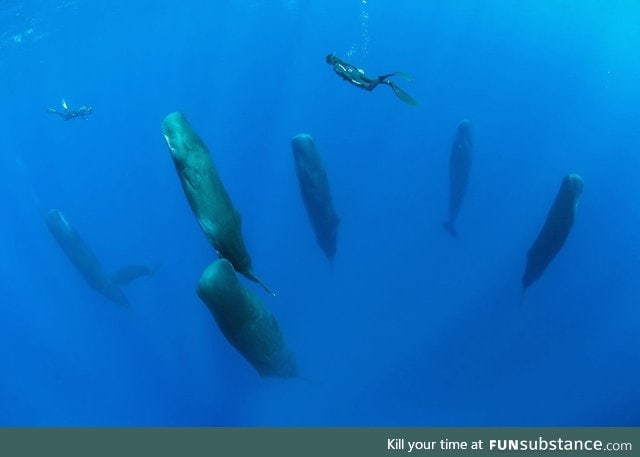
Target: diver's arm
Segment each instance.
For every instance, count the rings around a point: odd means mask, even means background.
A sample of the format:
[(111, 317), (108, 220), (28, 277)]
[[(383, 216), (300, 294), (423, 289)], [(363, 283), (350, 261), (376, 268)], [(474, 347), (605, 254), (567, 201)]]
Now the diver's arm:
[(357, 86), (362, 87), (368, 90), (372, 90), (380, 82), (376, 79), (372, 79), (367, 76), (363, 70), (354, 65), (350, 64), (340, 65), (341, 72), (340, 73), (342, 77)]
[(350, 65), (345, 65), (344, 63), (340, 62), (341, 63), (336, 63), (333, 68), (338, 74), (344, 75), (348, 75), (349, 73), (349, 67), (354, 67)]

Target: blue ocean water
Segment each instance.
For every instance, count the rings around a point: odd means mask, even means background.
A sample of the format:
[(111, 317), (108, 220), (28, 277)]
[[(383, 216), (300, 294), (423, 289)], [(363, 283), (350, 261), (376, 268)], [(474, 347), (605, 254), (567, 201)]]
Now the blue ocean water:
[[(398, 425), (437, 426), (532, 425), (640, 425), (640, 354), (638, 349), (640, 248), (637, 178), (640, 167), (640, 5), (634, 0), (483, 0), (348, 0), (316, 2), (302, 0), (187, 2), (9, 0), (0, 2), (0, 146), (2, 221), (0, 232), (0, 425)], [(226, 187), (243, 220), (243, 232), (258, 275), (278, 293), (273, 298), (245, 279), (277, 318), (305, 380), (263, 379), (226, 341), (194, 289), (201, 272), (216, 257), (190, 211), (159, 128), (163, 117), (182, 110), (207, 144)], [(130, 261), (159, 266), (157, 273), (124, 288), (133, 308), (120, 308), (89, 288), (49, 234), (43, 219), (50, 208), (61, 208), (111, 272)], [(340, 223), (336, 258), (331, 265), (318, 247), (300, 196), (289, 139), (301, 132), (313, 135), (324, 161)], [(529, 250), (566, 173), (579, 173), (586, 183), (573, 229), (564, 247), (520, 305), (520, 282)], [(455, 126), (465, 117), (473, 123), (474, 145), (470, 184), (458, 220), (459, 239), (453, 240), (442, 228), (448, 205), (448, 162)], [(416, 108), (403, 103), (384, 85), (369, 93), (340, 80), (324, 61), (331, 52), (375, 75), (404, 70), (414, 81), (395, 80), (420, 103)], [(91, 117), (66, 121), (45, 111), (59, 107), (63, 98), (73, 109), (85, 104), (95, 108)]]

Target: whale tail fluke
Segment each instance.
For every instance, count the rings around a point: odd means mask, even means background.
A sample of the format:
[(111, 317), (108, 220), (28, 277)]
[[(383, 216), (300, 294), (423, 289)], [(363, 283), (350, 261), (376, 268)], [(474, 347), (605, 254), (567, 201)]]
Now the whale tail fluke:
[(111, 279), (112, 283), (119, 285), (127, 284), (138, 278), (145, 276), (153, 275), (159, 267), (154, 267), (152, 268), (145, 265), (138, 265), (132, 264), (124, 267), (115, 272)]
[(451, 221), (447, 221), (442, 224), (442, 225), (445, 230), (454, 238), (458, 239), (458, 234), (456, 229), (455, 229), (454, 225)]

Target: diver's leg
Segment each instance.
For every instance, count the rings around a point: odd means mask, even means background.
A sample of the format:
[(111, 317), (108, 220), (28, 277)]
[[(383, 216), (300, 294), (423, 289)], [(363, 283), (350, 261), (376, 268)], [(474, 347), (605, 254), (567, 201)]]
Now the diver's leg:
[(48, 108), (47, 111), (49, 113), (55, 114), (59, 115), (64, 118), (64, 114), (57, 110), (52, 108)]
[(370, 91), (371, 91), (381, 82), (377, 81), (372, 81), (368, 83), (367, 84), (367, 85), (363, 87), (367, 90)]

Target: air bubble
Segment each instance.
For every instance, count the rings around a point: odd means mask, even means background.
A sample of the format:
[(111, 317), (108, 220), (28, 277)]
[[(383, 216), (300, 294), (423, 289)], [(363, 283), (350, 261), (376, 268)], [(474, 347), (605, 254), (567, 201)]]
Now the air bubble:
[(360, 12), (359, 16), (360, 26), (360, 36), (358, 41), (353, 43), (346, 54), (349, 57), (356, 55), (365, 56), (367, 55), (370, 41), (369, 36), (369, 14), (367, 10), (367, 0), (360, 0)]

